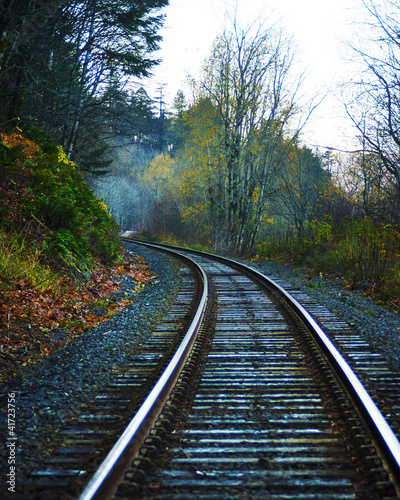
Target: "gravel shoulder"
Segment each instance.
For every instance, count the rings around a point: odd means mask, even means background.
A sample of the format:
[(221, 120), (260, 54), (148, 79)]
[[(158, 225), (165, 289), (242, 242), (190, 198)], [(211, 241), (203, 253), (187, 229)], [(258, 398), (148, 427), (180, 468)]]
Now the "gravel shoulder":
[(400, 314), (388, 310), (376, 304), (361, 290), (350, 291), (346, 289), (346, 284), (343, 280), (328, 279), (324, 277), (318, 277), (308, 278), (306, 269), (292, 268), (286, 265), (267, 261), (261, 261), (250, 264), (254, 267), (265, 274), (274, 276), (299, 288), (305, 293), (315, 299), (342, 320), (354, 326), (365, 340), (378, 352), (385, 358), (392, 369), (400, 373)]
[[(17, 468), (20, 479), (30, 469), (34, 468), (35, 464), (32, 459), (38, 449), (51, 448), (51, 442), (55, 432), (69, 417), (73, 416), (78, 406), (89, 398), (102, 386), (106, 385), (113, 375), (113, 371), (119, 365), (129, 362), (130, 354), (137, 344), (151, 335), (155, 325), (163, 318), (175, 298), (180, 285), (179, 270), (180, 264), (164, 254), (141, 248), (140, 253), (150, 265), (152, 272), (158, 273), (158, 278), (137, 295), (136, 300), (108, 321), (83, 334), (67, 345), (38, 363), (20, 370), (16, 376), (9, 379), (2, 384), (0, 392), (0, 405), (1, 411), (0, 430), (1, 436), (7, 436), (7, 406), (8, 394), (14, 392), (16, 401)], [(5, 448), (0, 462), (2, 470), (8, 471), (9, 467), (5, 461), (8, 454)], [(133, 287), (127, 279), (118, 294), (123, 297), (125, 291)], [(7, 442), (3, 438), (3, 447)]]

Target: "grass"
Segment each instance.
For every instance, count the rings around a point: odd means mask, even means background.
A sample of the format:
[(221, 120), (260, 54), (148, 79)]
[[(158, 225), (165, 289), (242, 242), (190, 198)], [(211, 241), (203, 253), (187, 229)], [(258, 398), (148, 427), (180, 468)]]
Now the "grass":
[(59, 280), (59, 276), (47, 266), (43, 265), (43, 250), (36, 246), (29, 245), (26, 239), (17, 234), (8, 234), (0, 229), (0, 274), (4, 283), (11, 282), (29, 281), (34, 288), (41, 290), (56, 287)]

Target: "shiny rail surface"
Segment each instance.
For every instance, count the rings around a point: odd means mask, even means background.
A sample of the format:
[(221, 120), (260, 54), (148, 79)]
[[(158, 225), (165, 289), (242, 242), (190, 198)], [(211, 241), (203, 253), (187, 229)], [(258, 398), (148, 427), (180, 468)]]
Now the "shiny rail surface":
[[(60, 455), (49, 457), (46, 466), (32, 474), (44, 484), (32, 483), (32, 498), (59, 498), (66, 492), (81, 500), (100, 499), (212, 500), (235, 499), (392, 500), (400, 497), (400, 447), (398, 439), (357, 376), (324, 330), (303, 306), (275, 280), (237, 261), (207, 254), (124, 238), (125, 242), (171, 253), (196, 268), (204, 287), (200, 298), (192, 299), (192, 285), (184, 289), (169, 317), (140, 348), (132, 359), (133, 364), (119, 373), (111, 386), (98, 394), (95, 402), (88, 402), (88, 410), (66, 425), (60, 434), (70, 443), (71, 437), (76, 444), (61, 444)], [(136, 399), (135, 415), (129, 424), (119, 425), (119, 441), (113, 446), (119, 405), (128, 416)], [(87, 466), (87, 460), (111, 449), (97, 471)], [(178, 326), (183, 316), (191, 318), (190, 333)], [(201, 305), (196, 313), (188, 312), (194, 301)], [(147, 380), (151, 373), (154, 387), (149, 392)], [(378, 377), (386, 372), (378, 365), (374, 373)], [(167, 375), (155, 370), (156, 366), (166, 367)], [(359, 340), (349, 340), (352, 350)], [(107, 437), (108, 448), (104, 448), (103, 437)], [(116, 387), (122, 387), (122, 393), (115, 394)], [(369, 491), (370, 483), (378, 489)], [(93, 478), (84, 486), (91, 473)]]
[[(202, 278), (203, 288), (200, 301), (195, 315), (182, 342), (162, 375), (134, 417), (98, 469), (81, 495), (80, 500), (104, 499), (109, 498), (114, 491), (116, 482), (123, 476), (129, 463), (134, 459), (156, 421), (170, 394), (180, 374), (201, 327), (204, 319), (209, 293), (208, 279), (204, 271), (195, 263), (191, 260), (191, 265), (197, 268)], [(184, 258), (186, 263), (190, 261), (188, 257)]]
[[(400, 445), (396, 436), (357, 376), (319, 325), (300, 303), (274, 281), (250, 267), (232, 260), (217, 256), (207, 255), (207, 259), (211, 259), (229, 266), (250, 277), (261, 286), (278, 295), (301, 321), (312, 335), (319, 348), (355, 406), (359, 415), (373, 440), (374, 445), (378, 450), (379, 456), (383, 460), (396, 489), (399, 495), (400, 467)], [(177, 249), (182, 253), (205, 257), (202, 253), (185, 249)], [(154, 247), (165, 249), (165, 245), (155, 245)]]
[[(155, 323), (151, 334), (142, 335), (138, 332), (128, 330), (127, 336), (133, 335), (137, 339), (130, 344), (123, 363), (114, 365), (107, 381), (99, 386), (92, 396), (84, 399), (76, 398), (74, 411), (51, 437), (51, 449), (38, 448), (36, 457), (31, 457), (37, 465), (19, 480), (17, 496), (20, 499), (44, 499), (78, 498), (103, 461), (138, 411), (175, 355), (196, 315), (203, 294), (203, 273), (187, 259), (178, 259), (182, 263), (175, 268), (178, 275), (179, 288), (165, 316)], [(155, 438), (159, 439), (159, 434), (167, 424), (166, 411), (164, 408), (162, 427), (157, 428)], [(192, 351), (196, 351), (196, 345), (202, 342), (203, 329), (200, 329)], [(171, 401), (168, 400), (165, 406), (172, 409)], [(112, 329), (105, 332), (105, 336), (112, 333)], [(206, 326), (208, 319), (207, 315), (203, 321)], [(156, 426), (161, 423), (157, 419)], [(185, 373), (190, 371), (184, 368)]]

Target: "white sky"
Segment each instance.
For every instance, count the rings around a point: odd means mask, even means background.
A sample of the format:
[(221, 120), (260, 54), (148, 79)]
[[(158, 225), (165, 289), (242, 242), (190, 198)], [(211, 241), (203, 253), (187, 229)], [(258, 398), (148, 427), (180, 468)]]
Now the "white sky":
[[(162, 59), (162, 63), (154, 69), (154, 77), (147, 82), (150, 94), (155, 98), (157, 85), (166, 84), (163, 89), (163, 98), (169, 105), (180, 88), (189, 96), (185, 81), (188, 73), (196, 76), (209, 52), (214, 39), (224, 28), (226, 11), (233, 12), (236, 5), (238, 9), (238, 20), (244, 27), (257, 20), (278, 20), (278, 25), (284, 29), (288, 36), (293, 36), (297, 47), (296, 58), (307, 75), (306, 93), (324, 95), (330, 89), (335, 91), (336, 85), (346, 80), (350, 68), (344, 61), (346, 52), (342, 42), (350, 39), (360, 28), (357, 22), (365, 11), (362, 7), (362, 0), (170, 0), (170, 4), (165, 10), (167, 15), (164, 27), (160, 32), (163, 38), (160, 51), (155, 56)], [(339, 101), (330, 93), (314, 113), (304, 132), (304, 139), (311, 145), (329, 146), (341, 149), (348, 145), (348, 138), (352, 136), (349, 123)]]

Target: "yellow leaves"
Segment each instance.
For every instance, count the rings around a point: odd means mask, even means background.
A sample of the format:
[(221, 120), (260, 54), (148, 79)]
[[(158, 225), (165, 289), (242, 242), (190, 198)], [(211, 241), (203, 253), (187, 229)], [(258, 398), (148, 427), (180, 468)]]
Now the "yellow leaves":
[(252, 201), (254, 204), (258, 204), (260, 196), (260, 188), (258, 187), (257, 186), (253, 192), (252, 197)]
[(268, 215), (265, 213), (261, 216), (261, 220), (260, 222), (262, 226), (273, 225), (277, 223), (277, 222), (273, 217)]
[(204, 203), (200, 202), (187, 207), (186, 209), (182, 210), (182, 218), (184, 222), (190, 222), (194, 224), (194, 225), (198, 225), (200, 218), (200, 217), (203, 213), (204, 215), (205, 207)]
[(150, 166), (144, 172), (141, 179), (143, 183), (148, 185), (153, 188), (158, 196), (165, 195), (167, 191), (171, 189), (174, 183), (175, 160), (169, 154), (160, 154), (150, 162)]
[(69, 160), (67, 156), (62, 147), (63, 146), (57, 146), (57, 158), (59, 163), (63, 163), (72, 167), (74, 167), (74, 163)]
[(103, 202), (101, 201), (97, 202), (99, 203), (100, 208), (104, 210), (105, 211), (109, 210), (108, 209), (107, 205)]

